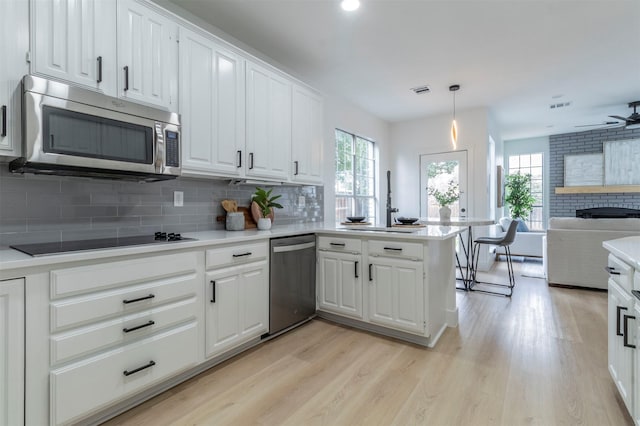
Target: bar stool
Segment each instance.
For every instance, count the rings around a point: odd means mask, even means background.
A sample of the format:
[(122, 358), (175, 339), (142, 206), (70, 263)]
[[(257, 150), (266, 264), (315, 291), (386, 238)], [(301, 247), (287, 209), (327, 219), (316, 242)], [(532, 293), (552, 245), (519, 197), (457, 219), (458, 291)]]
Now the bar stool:
[[(512, 220), (508, 229), (504, 236), (498, 237), (482, 237), (475, 239), (473, 248), (475, 259), (475, 264), (473, 270), (473, 281), (470, 290), (492, 294), (503, 295), (501, 296), (511, 297), (515, 283), (515, 277), (512, 262), (510, 248), (509, 246), (515, 241), (518, 222), (517, 220)], [(508, 283), (509, 284), (477, 281), (476, 274), (481, 244), (490, 245), (494, 245), (504, 247), (505, 255), (507, 259), (508, 277)], [(476, 284), (484, 284), (508, 288), (508, 293), (498, 292), (472, 288)]]

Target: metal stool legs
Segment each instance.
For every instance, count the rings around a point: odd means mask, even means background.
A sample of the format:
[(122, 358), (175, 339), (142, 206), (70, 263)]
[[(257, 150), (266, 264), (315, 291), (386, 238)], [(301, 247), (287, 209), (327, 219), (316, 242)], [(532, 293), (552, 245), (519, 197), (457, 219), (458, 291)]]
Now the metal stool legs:
[[(503, 246), (505, 250), (505, 255), (507, 259), (508, 277), (508, 284), (478, 281), (476, 275), (481, 243), (476, 242), (473, 248), (475, 259), (473, 278), (470, 288), (471, 291), (476, 291), (491, 294), (499, 295), (507, 297), (511, 297), (513, 293), (513, 289), (515, 285), (515, 276), (513, 268), (512, 259), (509, 245)], [(503, 287), (509, 290), (507, 293), (474, 288), (475, 284), (482, 284)]]

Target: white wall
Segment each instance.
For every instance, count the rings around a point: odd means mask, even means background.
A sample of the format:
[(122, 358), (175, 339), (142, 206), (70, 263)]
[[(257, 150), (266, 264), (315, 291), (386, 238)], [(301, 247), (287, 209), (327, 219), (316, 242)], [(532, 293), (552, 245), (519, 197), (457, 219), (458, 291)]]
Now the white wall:
[(378, 223), (384, 223), (386, 212), (385, 207), (386, 187), (385, 172), (389, 167), (389, 123), (370, 114), (337, 96), (325, 95), (324, 102), (325, 147), (324, 154), (324, 195), (325, 199), (324, 208), (325, 224), (331, 226), (335, 224), (335, 132), (336, 128), (361, 136), (374, 141), (378, 152), (377, 162), (376, 190), (378, 199), (377, 214)]
[[(391, 124), (390, 134), (390, 149), (392, 177), (393, 205), (399, 209), (399, 215), (418, 217), (420, 210), (420, 184), (419, 161), (420, 155), (447, 152), (452, 151), (450, 138), (451, 114), (436, 116)], [(485, 216), (489, 214), (487, 178), (487, 159), (489, 154), (488, 141), (488, 111), (485, 107), (457, 112), (456, 117), (458, 128), (458, 150), (468, 150), (468, 216)]]

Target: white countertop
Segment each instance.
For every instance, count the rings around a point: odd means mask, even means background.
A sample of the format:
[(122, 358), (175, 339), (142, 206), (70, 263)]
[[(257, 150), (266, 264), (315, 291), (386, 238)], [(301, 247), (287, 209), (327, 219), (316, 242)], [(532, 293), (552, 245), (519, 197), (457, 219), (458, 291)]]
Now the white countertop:
[(618, 239), (605, 241), (603, 243), (603, 247), (622, 260), (629, 264), (634, 266), (635, 269), (640, 270), (640, 236), (631, 236)]
[(388, 232), (379, 227), (365, 227), (354, 230), (347, 227), (326, 227), (322, 224), (310, 223), (274, 226), (271, 230), (261, 231), (254, 229), (239, 231), (210, 231), (183, 233), (184, 237), (194, 238), (197, 240), (167, 244), (131, 246), (72, 252), (34, 257), (7, 247), (0, 247), (0, 271), (4, 271), (50, 265), (62, 263), (101, 259), (110, 257), (157, 253), (170, 250), (195, 248), (216, 245), (257, 241), (273, 238), (310, 233), (316, 233), (350, 235), (366, 238), (374, 237), (379, 238), (431, 240), (443, 240), (453, 237), (466, 228), (458, 227), (428, 226), (424, 228), (411, 228), (415, 232), (407, 233), (401, 231), (395, 232)]

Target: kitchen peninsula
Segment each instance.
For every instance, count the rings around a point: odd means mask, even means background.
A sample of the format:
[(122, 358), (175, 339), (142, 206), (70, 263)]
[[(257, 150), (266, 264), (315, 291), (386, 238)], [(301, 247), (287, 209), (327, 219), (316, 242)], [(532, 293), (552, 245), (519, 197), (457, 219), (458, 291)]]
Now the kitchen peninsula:
[[(270, 231), (209, 231), (184, 234), (189, 240), (166, 245), (134, 246), (34, 257), (9, 249), (0, 250), (0, 279), (12, 287), (12, 305), (24, 308), (25, 323), (16, 323), (11, 334), (24, 338), (24, 354), (15, 354), (16, 370), (24, 372), (26, 424), (63, 424), (84, 421), (101, 421), (135, 405), (261, 342), (268, 331), (268, 278), (269, 238), (316, 233), (317, 275), (317, 314), (323, 318), (432, 347), (447, 327), (457, 327), (457, 309), (455, 301), (455, 237), (464, 228), (429, 226), (415, 231), (375, 228), (357, 230), (305, 224), (273, 227)], [(83, 391), (97, 381), (103, 385), (90, 393)]]

